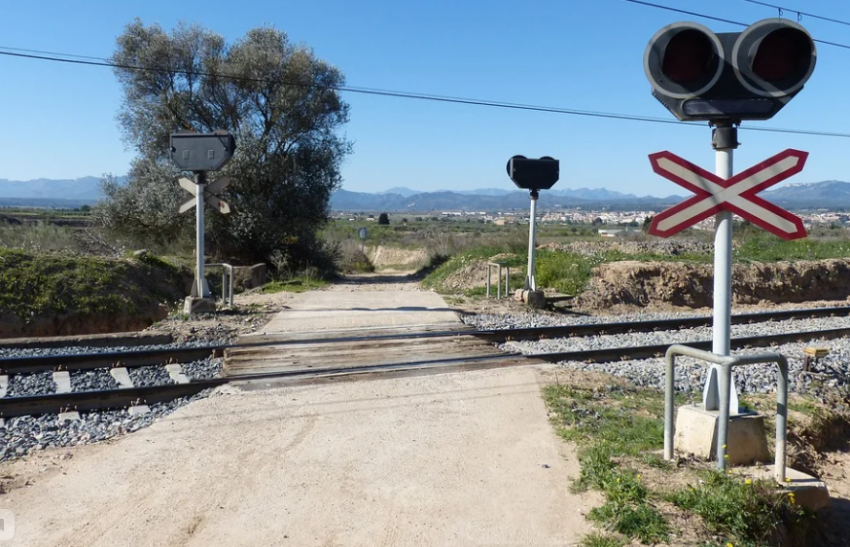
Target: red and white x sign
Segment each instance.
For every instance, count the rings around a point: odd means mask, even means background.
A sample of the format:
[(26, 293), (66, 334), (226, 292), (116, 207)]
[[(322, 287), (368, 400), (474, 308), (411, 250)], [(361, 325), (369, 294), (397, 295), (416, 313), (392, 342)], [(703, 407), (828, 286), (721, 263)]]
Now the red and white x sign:
[(656, 153), (649, 156), (654, 172), (694, 192), (695, 196), (665, 211), (654, 217), (649, 230), (650, 234), (662, 237), (669, 237), (723, 210), (730, 211), (758, 226), (786, 240), (790, 240), (807, 237), (801, 218), (757, 196), (757, 193), (802, 171), (809, 153), (792, 149), (788, 149), (726, 180), (699, 167), (667, 151)]

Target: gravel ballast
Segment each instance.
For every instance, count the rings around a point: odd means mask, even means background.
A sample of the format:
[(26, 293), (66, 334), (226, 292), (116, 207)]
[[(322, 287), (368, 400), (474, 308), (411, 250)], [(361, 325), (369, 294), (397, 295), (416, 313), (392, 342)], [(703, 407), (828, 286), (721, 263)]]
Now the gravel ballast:
[(58, 415), (52, 414), (40, 416), (24, 416), (7, 419), (4, 427), (0, 428), (0, 461), (21, 457), (35, 450), (79, 445), (100, 442), (119, 435), (135, 431), (147, 426), (192, 400), (207, 396), (210, 389), (191, 398), (182, 398), (169, 402), (150, 405), (150, 412), (131, 416), (127, 410), (114, 410), (96, 411), (80, 413), (80, 420), (67, 421), (60, 423)]
[(38, 373), (24, 374), (18, 374), (10, 376), (6, 397), (15, 397), (33, 395), (47, 395), (55, 392), (56, 386), (53, 380), (52, 372), (47, 371)]
[(125, 352), (173, 349), (222, 345), (227, 342), (221, 340), (217, 341), (199, 340), (189, 342), (153, 345), (127, 346), (107, 347), (85, 346), (74, 346), (51, 348), (26, 348), (20, 349), (0, 348), (0, 358), (32, 357), (36, 356), (59, 355), (63, 354), (70, 355), (96, 353), (102, 353)]
[(223, 364), (223, 358), (215, 358), (213, 359), (205, 359), (183, 364), (181, 366), (183, 373), (188, 377), (193, 380), (213, 378), (219, 375)]
[[(126, 409), (83, 412), (80, 420), (59, 422), (57, 415), (27, 416), (8, 418), (0, 429), (0, 461), (17, 458), (39, 449), (71, 446), (98, 442), (145, 427), (190, 401), (207, 396), (212, 390), (206, 390), (195, 396), (150, 405), (150, 412), (131, 416)], [(99, 353), (115, 351), (127, 351), (215, 345), (214, 343), (204, 341), (184, 344), (122, 348), (74, 347), (64, 348), (0, 350), (0, 357), (18, 357), (60, 354)], [(32, 373), (10, 375), (6, 397), (14, 397), (49, 394), (56, 392), (52, 372)], [(72, 371), (70, 375), (72, 391), (77, 392), (120, 388), (107, 367), (83, 371)], [(128, 368), (128, 374), (136, 387), (170, 384), (175, 384), (163, 365)], [(221, 369), (223, 359), (217, 358), (208, 358), (181, 365), (183, 371), (191, 380), (216, 377)]]
[(108, 369), (103, 368), (84, 371), (74, 371), (70, 373), (72, 391), (82, 391), (103, 390), (118, 389), (119, 386), (110, 373)]
[[(789, 363), (789, 386), (791, 390), (821, 396), (827, 391), (850, 384), (850, 337), (838, 339), (787, 344), (771, 347), (736, 350), (735, 354), (777, 352), (785, 355)], [(668, 331), (510, 342), (498, 346), (504, 351), (530, 354), (663, 344), (686, 344), (690, 342), (713, 339), (711, 326), (675, 331)], [(558, 317), (528, 314), (496, 316), (465, 316), (464, 321), (481, 329), (504, 328), (521, 328), (546, 325), (550, 326), (685, 317), (677, 314), (643, 314), (639, 316), (583, 317)], [(582, 371), (607, 373), (626, 378), (637, 386), (664, 389), (665, 362), (663, 358), (603, 363), (561, 362), (563, 366)], [(828, 317), (732, 325), (732, 338), (794, 332), (812, 332), (840, 328), (850, 328), (850, 317)], [(747, 393), (768, 393), (776, 391), (776, 365), (754, 365), (737, 368), (734, 375), (739, 391)], [(708, 367), (701, 362), (680, 356), (677, 360), (676, 389), (682, 391), (702, 391)], [(830, 354), (813, 365), (809, 373), (802, 373), (803, 349), (810, 346), (827, 347)]]

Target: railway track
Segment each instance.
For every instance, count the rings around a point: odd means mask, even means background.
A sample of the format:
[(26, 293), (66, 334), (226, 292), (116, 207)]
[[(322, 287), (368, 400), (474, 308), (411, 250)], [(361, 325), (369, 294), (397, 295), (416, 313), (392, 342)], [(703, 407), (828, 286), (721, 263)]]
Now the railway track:
[[(440, 357), (348, 366), (301, 366), (286, 370), (190, 380), (172, 384), (148, 386), (128, 386), (117, 389), (74, 391), (37, 395), (3, 397), (2, 383), (5, 375), (45, 372), (63, 372), (120, 367), (162, 366), (167, 363), (181, 363), (212, 357), (221, 357), (226, 350), (308, 346), (318, 343), (340, 348), (343, 353), (352, 345), (370, 346), (390, 343), (403, 347), (437, 338), (458, 340), (469, 337), (485, 340), (489, 344), (510, 341), (680, 329), (711, 325), (711, 317), (667, 320), (491, 330), (451, 330), (346, 336), (317, 337), (308, 335), (286, 340), (262, 340), (254, 343), (102, 353), (6, 358), (0, 360), (0, 418), (77, 411), (123, 408), (141, 404), (153, 404), (196, 395), (202, 391), (229, 383), (252, 384), (300, 385), (396, 376), (570, 361), (585, 362), (609, 362), (630, 359), (644, 359), (662, 356), (670, 344), (661, 344), (530, 354), (496, 352), (450, 357)], [(732, 338), (732, 349), (767, 346), (820, 339), (832, 339), (850, 336), (850, 327), (833, 329)], [(850, 315), (850, 308), (842, 307), (737, 315), (732, 320), (737, 324), (788, 319)], [(711, 340), (688, 342), (693, 347), (711, 350)]]

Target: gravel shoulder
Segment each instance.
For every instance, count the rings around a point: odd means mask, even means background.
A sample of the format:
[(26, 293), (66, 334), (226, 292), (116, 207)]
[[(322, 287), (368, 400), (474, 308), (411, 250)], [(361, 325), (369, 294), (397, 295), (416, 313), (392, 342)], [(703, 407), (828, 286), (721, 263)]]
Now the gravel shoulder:
[(578, 473), (578, 463), (568, 447), (553, 434), (540, 393), (541, 373), (532, 367), (246, 392), (230, 389), (182, 408), (148, 428), (107, 444), (40, 452), (23, 461), (0, 465), (0, 476), (14, 476), (7, 495), (0, 496), (0, 508), (16, 512), (17, 533), (10, 545), (66, 546), (323, 545), (571, 545), (590, 529), (582, 514), (599, 501), (590, 496), (569, 494), (569, 478)]

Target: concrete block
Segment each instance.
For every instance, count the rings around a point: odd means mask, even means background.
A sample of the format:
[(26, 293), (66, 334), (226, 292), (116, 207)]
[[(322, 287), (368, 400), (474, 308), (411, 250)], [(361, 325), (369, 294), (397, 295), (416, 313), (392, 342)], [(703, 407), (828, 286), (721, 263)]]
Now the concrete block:
[[(674, 443), (675, 449), (681, 453), (690, 454), (702, 459), (711, 460), (716, 459), (716, 440), (719, 411), (706, 411), (699, 405), (686, 405), (678, 408)], [(726, 452), (729, 457), (727, 462), (732, 465), (749, 464), (757, 462), (771, 462), (771, 455), (768, 449), (763, 416), (756, 414), (743, 414), (730, 417)]]
[(8, 376), (6, 375), (0, 375), (0, 398), (5, 397), (8, 389)]
[(530, 290), (525, 292), (524, 299), (528, 307), (535, 309), (544, 309), (546, 306), (546, 299), (545, 294), (541, 291), (538, 290), (534, 291)]
[(58, 421), (61, 423), (67, 421), (75, 421), (80, 420), (80, 414), (76, 411), (70, 411), (66, 412), (60, 412), (58, 415)]
[(170, 377), (175, 383), (180, 384), (190, 383), (190, 379), (183, 373), (182, 368), (180, 364), (169, 364), (165, 366), (165, 367)]
[(245, 289), (249, 289), (259, 287), (267, 283), (268, 279), (268, 269), (267, 265), (263, 263), (259, 263), (252, 266), (234, 266), (234, 287), (239, 287)]
[(213, 313), (216, 311), (214, 298), (209, 298), (187, 297), (184, 303), (184, 313), (190, 315), (205, 313)]
[(146, 414), (150, 412), (150, 409), (148, 405), (135, 405), (128, 408), (128, 414), (131, 416)]
[(53, 380), (56, 385), (56, 393), (70, 393), (72, 389), (70, 378), (70, 373), (67, 371), (59, 371), (57, 372), (53, 372), (52, 377)]
[(132, 380), (129, 375), (128, 370), (124, 367), (117, 367), (110, 369), (110, 373), (113, 378), (119, 385), (119, 389), (125, 389), (134, 387)]
[[(780, 491), (789, 494), (794, 494), (794, 502), (811, 511), (816, 511), (829, 505), (830, 499), (828, 487), (825, 482), (800, 471), (786, 467), (786, 481)], [(734, 469), (734, 473), (757, 480), (774, 480), (774, 465), (767, 465), (763, 466), (751, 466)]]

